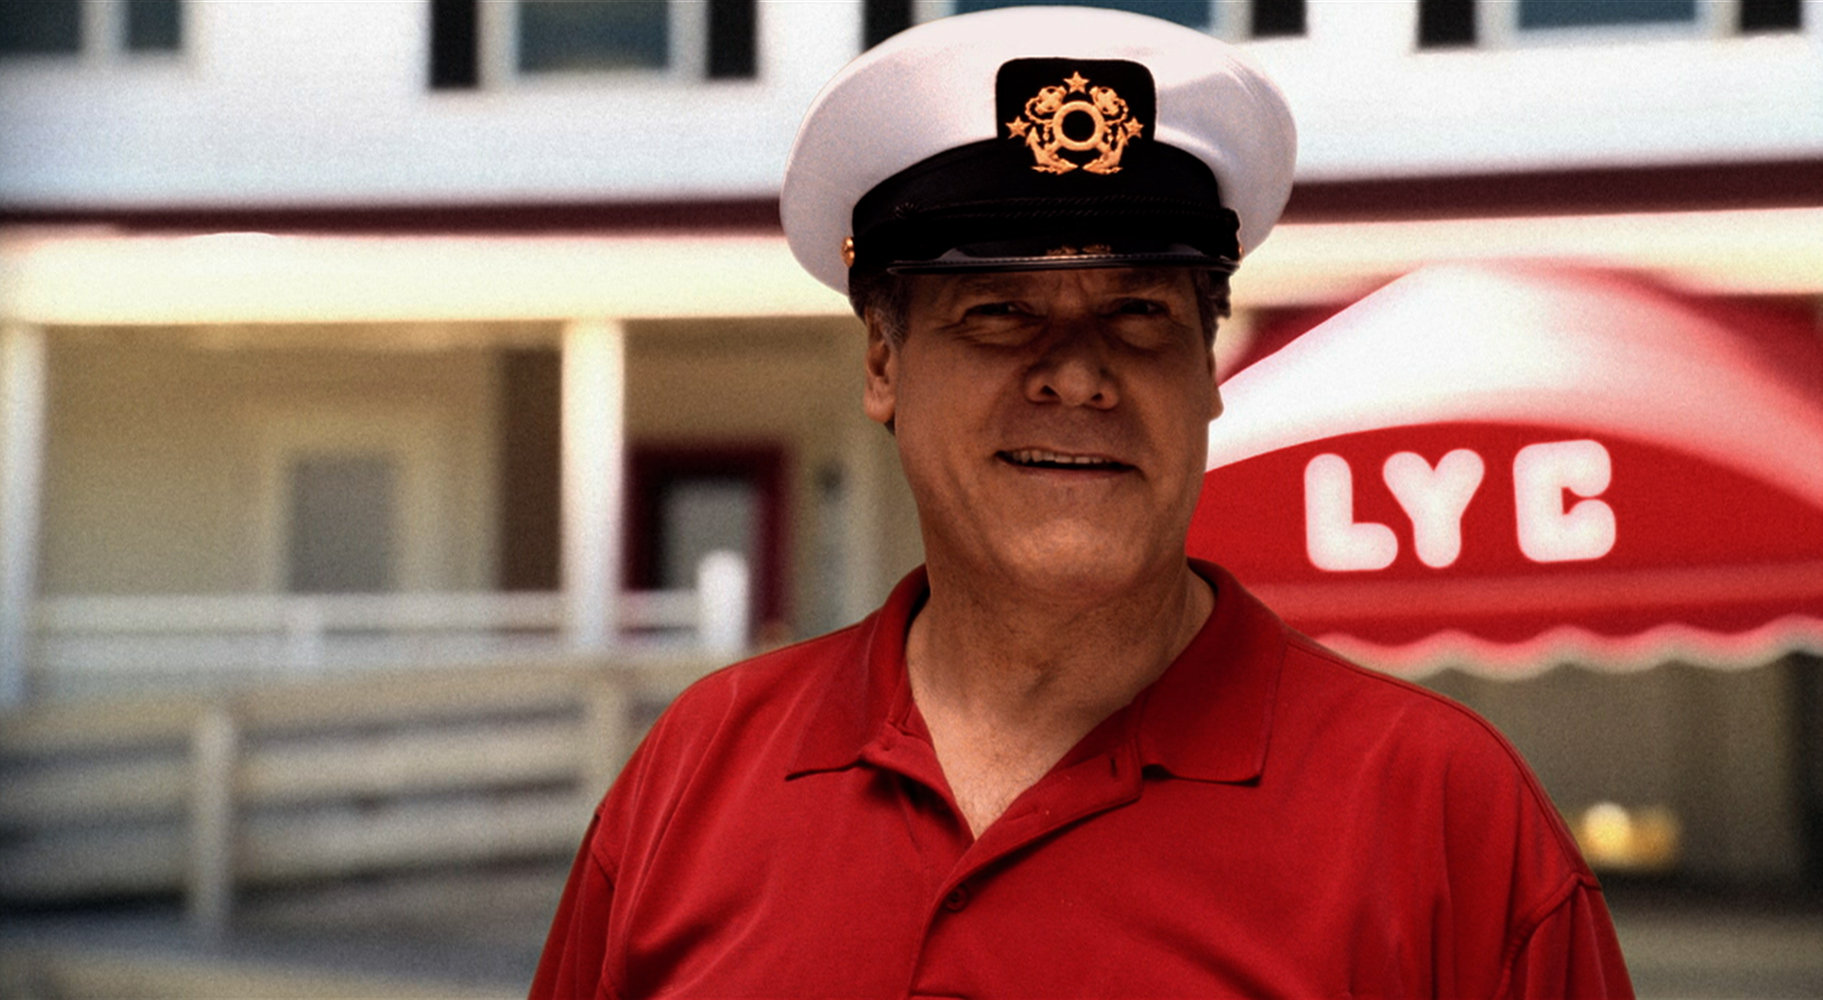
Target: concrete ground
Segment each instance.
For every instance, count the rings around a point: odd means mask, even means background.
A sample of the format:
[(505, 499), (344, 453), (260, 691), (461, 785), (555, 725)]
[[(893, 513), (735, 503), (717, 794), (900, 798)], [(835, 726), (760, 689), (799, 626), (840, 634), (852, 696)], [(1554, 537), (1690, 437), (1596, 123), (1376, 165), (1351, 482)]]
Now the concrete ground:
[[(270, 893), (243, 898), (230, 932), (221, 942), (201, 942), (187, 931), (179, 908), (170, 904), (0, 918), (0, 996), (25, 1000), (71, 1000), (82, 997), (432, 997), (475, 998), (523, 996), (562, 883), (561, 866), (539, 866), (515, 870), (452, 874), (429, 879), (380, 881), (309, 893)], [(1823, 901), (1789, 897), (1771, 905), (1614, 889), (1610, 905), (1641, 998), (1823, 998)]]
[(546, 866), (517, 870), (457, 873), (418, 879), (390, 879), (313, 891), (248, 894), (239, 899), (227, 933), (217, 941), (198, 938), (174, 903), (0, 917), (0, 997), (33, 1000), (94, 998), (405, 997), (497, 998), (524, 996), (563, 883), (563, 867)]
[(1785, 898), (1768, 905), (1741, 900), (1711, 901), (1610, 890), (1610, 907), (1638, 996), (1666, 1000), (1696, 1000), (1702, 998), (1823, 998), (1823, 900)]

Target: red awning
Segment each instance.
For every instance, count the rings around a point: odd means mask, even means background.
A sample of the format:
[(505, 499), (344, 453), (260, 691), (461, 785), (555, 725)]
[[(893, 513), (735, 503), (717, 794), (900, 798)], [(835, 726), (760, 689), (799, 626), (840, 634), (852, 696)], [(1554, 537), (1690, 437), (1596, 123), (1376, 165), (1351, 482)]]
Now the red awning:
[(1192, 554), (1222, 562), (1295, 626), (1361, 662), (1411, 676), (1447, 665), (1506, 675), (1572, 662), (1623, 670), (1676, 659), (1726, 667), (1762, 663), (1794, 649), (1823, 653), (1823, 346), (1814, 327), (1769, 315), (1733, 316), (1630, 277), (1565, 268), (1429, 268), (1392, 283), (1224, 383), (1225, 415), (1210, 426), (1210, 465), (1188, 543)]

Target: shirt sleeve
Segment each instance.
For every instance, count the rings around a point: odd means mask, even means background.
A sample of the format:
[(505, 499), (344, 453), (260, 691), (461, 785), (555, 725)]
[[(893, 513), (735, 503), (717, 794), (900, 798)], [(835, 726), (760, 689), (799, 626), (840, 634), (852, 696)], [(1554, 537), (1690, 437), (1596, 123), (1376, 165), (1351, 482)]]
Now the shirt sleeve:
[(1635, 995), (1601, 891), (1581, 880), (1565, 899), (1541, 920), (1511, 960), (1507, 985), (1500, 995), (1512, 998), (1631, 998)]
[(553, 1000), (557, 998), (615, 998), (619, 995), (605, 976), (605, 953), (613, 884), (608, 871), (595, 856), (596, 834), (601, 821), (599, 811), (588, 830), (568, 878), (528, 995), (533, 1000)]

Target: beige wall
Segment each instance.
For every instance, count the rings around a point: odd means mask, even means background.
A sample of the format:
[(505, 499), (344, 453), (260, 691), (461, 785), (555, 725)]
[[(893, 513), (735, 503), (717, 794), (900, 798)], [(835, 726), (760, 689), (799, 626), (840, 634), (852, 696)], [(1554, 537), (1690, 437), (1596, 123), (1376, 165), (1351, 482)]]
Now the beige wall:
[(285, 449), (323, 447), (411, 448), (417, 455), (408, 471), (402, 515), (407, 543), (405, 589), (479, 589), (491, 586), (494, 536), (494, 370), (492, 353), (476, 348), (436, 349), (378, 328), (326, 330), (53, 330), (50, 350), (41, 587), (45, 594), (198, 593), (260, 591), (282, 587), (282, 497), (276, 478)]

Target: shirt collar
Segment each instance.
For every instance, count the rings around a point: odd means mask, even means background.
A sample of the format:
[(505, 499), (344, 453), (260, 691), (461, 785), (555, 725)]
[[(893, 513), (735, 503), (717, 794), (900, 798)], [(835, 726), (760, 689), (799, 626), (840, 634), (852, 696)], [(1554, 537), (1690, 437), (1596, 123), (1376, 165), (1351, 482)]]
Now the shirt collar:
[(858, 624), (850, 644), (836, 651), (822, 670), (826, 674), (821, 702), (803, 736), (788, 775), (843, 769), (859, 761), (864, 748), (892, 718), (896, 702), (909, 699), (909, 685), (906, 678), (905, 645), (910, 623), (928, 595), (928, 581), (924, 566), (913, 570), (895, 586), (883, 606)]
[[(1192, 558), (1191, 566), (1215, 591), (1215, 606), (1202, 628), (1163, 675), (1096, 732), (1118, 732), (1135, 741), (1140, 765), (1153, 765), (1176, 777), (1213, 782), (1247, 782), (1259, 777), (1264, 764), (1281, 666), (1287, 644), (1285, 626), (1219, 566)], [(909, 697), (904, 654), (909, 623), (928, 595), (928, 579), (922, 566), (898, 583), (883, 606), (859, 625), (849, 645), (829, 660), (821, 702), (804, 734), (788, 775), (843, 769), (861, 761), (864, 749), (904, 712)]]
[(1156, 766), (1177, 777), (1203, 781), (1240, 783), (1257, 779), (1262, 772), (1269, 743), (1278, 684), (1287, 643), (1285, 625), (1218, 565), (1193, 559), (1190, 566), (1215, 589), (1215, 606), (1201, 629), (1170, 667), (1124, 711), (1137, 712), (1137, 739), (1140, 764)]

